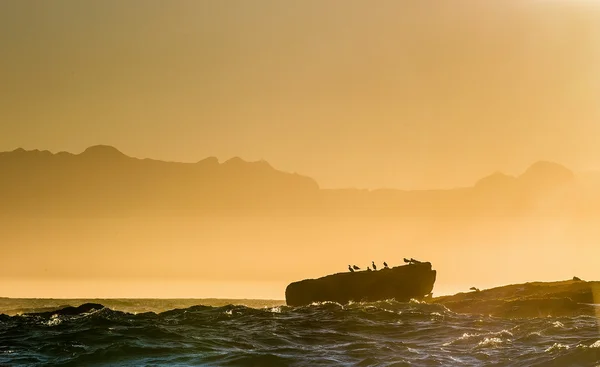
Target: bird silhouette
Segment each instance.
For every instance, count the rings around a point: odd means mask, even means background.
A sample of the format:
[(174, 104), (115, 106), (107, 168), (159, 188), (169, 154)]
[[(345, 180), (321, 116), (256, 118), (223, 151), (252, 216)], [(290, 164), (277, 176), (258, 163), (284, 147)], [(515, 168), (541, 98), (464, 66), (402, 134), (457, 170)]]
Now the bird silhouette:
[(348, 264), (348, 268), (350, 272), (354, 272), (354, 268), (353, 270), (352, 267), (349, 265)]
[(412, 261), (406, 258), (404, 258), (404, 262), (407, 263), (409, 263), (410, 265), (411, 262)]
[(373, 270), (377, 270), (377, 268), (373, 260), (372, 262)]
[(388, 265), (384, 260), (383, 264), (385, 268), (388, 268)]
[(367, 266), (367, 271), (371, 271), (372, 270), (368, 267)]
[(477, 292), (481, 291), (479, 289), (475, 287), (472, 287), (469, 289)]
[(360, 268), (358, 266), (354, 265), (353, 264), (353, 269), (356, 270), (360, 270)]

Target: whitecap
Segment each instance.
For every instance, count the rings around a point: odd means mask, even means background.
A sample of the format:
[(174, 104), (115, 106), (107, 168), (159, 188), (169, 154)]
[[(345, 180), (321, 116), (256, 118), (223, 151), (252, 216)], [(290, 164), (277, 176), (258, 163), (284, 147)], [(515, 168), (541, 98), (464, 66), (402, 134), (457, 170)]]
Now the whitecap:
[(62, 321), (59, 316), (58, 314), (53, 314), (46, 324), (46, 325), (50, 326), (54, 326), (59, 325)]
[(470, 339), (476, 337), (480, 336), (483, 334), (469, 333), (463, 333), (463, 335), (458, 338), (454, 340), (443, 344), (443, 346), (449, 346), (453, 344), (461, 341)]
[(281, 307), (279, 306), (275, 307), (271, 308), (270, 307), (269, 312), (276, 313), (281, 313), (282, 311)]
[[(343, 309), (344, 309), (344, 306), (339, 303), (331, 301), (323, 301), (321, 302), (313, 302), (308, 306), (320, 306), (329, 304), (336, 305)], [(354, 304), (354, 302), (349, 300), (348, 305), (350, 305)]]
[(550, 352), (557, 351), (563, 349), (569, 349), (569, 347), (570, 346), (559, 343), (554, 343), (553, 345), (545, 350), (545, 352)]
[(513, 333), (505, 329), (502, 330), (498, 332), (494, 333), (490, 334), (492, 335), (496, 335), (506, 337), (513, 337)]
[(503, 340), (499, 338), (496, 337), (488, 338), (487, 337), (480, 341), (477, 346), (480, 347), (495, 347), (503, 343)]

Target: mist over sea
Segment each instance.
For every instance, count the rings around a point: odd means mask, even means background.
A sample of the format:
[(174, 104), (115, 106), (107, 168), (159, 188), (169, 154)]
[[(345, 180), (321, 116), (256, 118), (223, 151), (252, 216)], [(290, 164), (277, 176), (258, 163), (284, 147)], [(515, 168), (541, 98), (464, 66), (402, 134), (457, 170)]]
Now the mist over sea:
[(87, 300), (107, 307), (71, 314), (55, 310), (66, 304), (77, 306), (86, 300), (0, 299), (0, 365), (5, 366), (449, 366), (596, 366), (600, 364), (600, 331), (597, 317), (589, 316), (513, 319), (453, 313), (442, 305), (415, 302), (401, 303), (392, 300), (369, 303), (321, 303), (303, 307), (287, 307), (280, 301), (250, 300), (159, 300), (153, 299)]

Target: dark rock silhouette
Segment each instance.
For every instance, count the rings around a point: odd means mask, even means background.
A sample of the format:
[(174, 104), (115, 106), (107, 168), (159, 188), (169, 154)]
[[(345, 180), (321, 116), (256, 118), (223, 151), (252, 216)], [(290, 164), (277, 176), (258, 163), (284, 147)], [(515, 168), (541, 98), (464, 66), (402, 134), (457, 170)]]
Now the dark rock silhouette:
[(436, 273), (429, 262), (406, 266), (395, 267), (385, 271), (371, 272), (367, 271), (355, 273), (340, 273), (327, 276), (317, 279), (309, 279), (291, 283), (286, 289), (286, 304), (293, 306), (307, 305), (316, 302), (330, 301), (344, 304), (350, 301), (374, 301), (388, 299), (394, 299), (398, 301), (408, 301), (412, 299), (421, 299), (426, 295), (432, 292), (436, 277)]
[(481, 291), (480, 290), (480, 289), (475, 287), (472, 287), (469, 289), (477, 292)]
[(571, 279), (574, 281), (581, 281), (581, 279), (579, 277), (575, 276)]
[(568, 280), (556, 282), (538, 282), (510, 285), (474, 292), (460, 293), (450, 296), (443, 296), (432, 299), (432, 303), (441, 303), (454, 312), (490, 315), (502, 317), (535, 317), (588, 315), (592, 316), (596, 315), (597, 309), (593, 304), (598, 302), (596, 297), (600, 292), (600, 282), (589, 282)]

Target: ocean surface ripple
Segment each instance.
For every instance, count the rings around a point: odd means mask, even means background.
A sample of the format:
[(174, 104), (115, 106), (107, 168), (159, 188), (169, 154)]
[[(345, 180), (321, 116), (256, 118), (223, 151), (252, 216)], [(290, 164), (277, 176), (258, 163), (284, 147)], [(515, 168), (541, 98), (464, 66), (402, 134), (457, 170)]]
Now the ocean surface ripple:
[(597, 318), (588, 316), (549, 318), (509, 319), (453, 313), (441, 305), (413, 302), (401, 303), (391, 300), (371, 303), (352, 303), (345, 305), (333, 303), (321, 303), (303, 307), (282, 306), (257, 308), (235, 305), (217, 307), (197, 306), (160, 312), (128, 313), (107, 308), (74, 315), (51, 313), (33, 315), (0, 315), (0, 366), (449, 366), (600, 366), (600, 332)]

